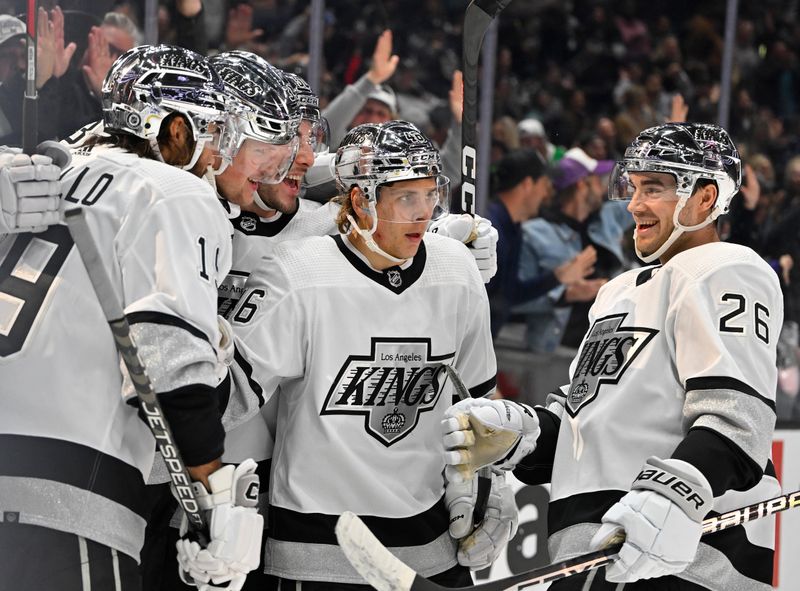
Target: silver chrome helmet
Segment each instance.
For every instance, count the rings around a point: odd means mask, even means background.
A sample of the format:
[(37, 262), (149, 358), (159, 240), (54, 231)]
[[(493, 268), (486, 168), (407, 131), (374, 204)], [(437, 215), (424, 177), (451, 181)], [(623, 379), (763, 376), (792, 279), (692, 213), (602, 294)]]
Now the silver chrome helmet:
[[(335, 163), (337, 182), (342, 193), (348, 191), (354, 186), (358, 186), (372, 203), (376, 202), (378, 186), (387, 183), (422, 178), (436, 178), (437, 184), (446, 185), (450, 182), (442, 173), (442, 162), (438, 151), (431, 141), (412, 123), (398, 120), (394, 120), (380, 124), (370, 123), (360, 125), (349, 131), (342, 141), (337, 153)], [(441, 203), (441, 207), (446, 207), (446, 203)]]
[[(675, 242), (682, 233), (695, 231), (707, 226), (728, 211), (730, 202), (741, 186), (742, 167), (739, 154), (728, 133), (718, 125), (693, 123), (668, 123), (643, 130), (626, 149), (623, 159), (617, 163), (612, 173), (609, 189), (609, 198), (621, 200), (632, 199), (635, 190), (630, 178), (631, 173), (659, 173), (672, 175), (676, 182), (674, 193), (678, 200), (673, 213), (674, 229), (663, 244), (653, 252), (646, 255), (639, 250), (634, 233), (634, 239), (637, 255), (646, 263), (653, 262), (664, 254)], [(689, 226), (680, 223), (680, 214), (701, 179), (716, 182), (717, 196), (714, 204), (705, 221)]]
[(319, 105), (319, 99), (309, 84), (297, 74), (289, 72), (283, 72), (285, 79), (292, 87), (297, 96), (300, 107), (301, 119), (311, 124), (310, 139), (314, 153), (316, 154), (327, 151), (329, 147), (328, 143), (330, 136), (328, 121), (323, 117)]
[(738, 191), (741, 184), (742, 165), (738, 152), (729, 135), (723, 128), (712, 124), (669, 123), (646, 129), (639, 134), (625, 151), (624, 158), (616, 164), (609, 190), (611, 199), (630, 199), (627, 174), (631, 172), (658, 172), (671, 174), (676, 180), (676, 193), (678, 197), (689, 196), (693, 193), (697, 179), (705, 179), (717, 181), (718, 195), (715, 207), (716, 216), (726, 212), (732, 198)]
[(225, 118), (226, 106), (222, 81), (203, 56), (183, 48), (166, 45), (142, 45), (127, 51), (114, 62), (102, 85), (102, 99), (104, 130), (108, 132), (127, 133), (147, 140), (160, 157), (157, 140), (164, 119), (172, 113), (180, 113), (187, 118), (195, 139), (194, 153), (186, 169), (193, 167), (206, 142), (218, 140), (218, 132), (212, 124), (221, 125)]
[(224, 84), (226, 93), (232, 98), (230, 105), (232, 114), (242, 120), (239, 130), (239, 138), (248, 137), (267, 143), (276, 144), (288, 144), (296, 134), (300, 119), (300, 105), (292, 87), (285, 82), (282, 72), (258, 56), (249, 52), (236, 50), (218, 54), (208, 59), (211, 65), (219, 74)]

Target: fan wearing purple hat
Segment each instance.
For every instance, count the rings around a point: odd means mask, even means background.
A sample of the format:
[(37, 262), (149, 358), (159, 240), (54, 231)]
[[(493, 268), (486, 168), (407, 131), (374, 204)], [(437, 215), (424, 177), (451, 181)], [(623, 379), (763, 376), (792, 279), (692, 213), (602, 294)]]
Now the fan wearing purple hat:
[(523, 224), (523, 244), (520, 256), (520, 280), (538, 276), (577, 257), (596, 257), (593, 272), (583, 280), (567, 285), (559, 285), (543, 296), (515, 308), (514, 313), (523, 313), (526, 319), (528, 347), (535, 352), (550, 353), (560, 346), (577, 348), (587, 328), (587, 312), (599, 289), (608, 280), (629, 266), (622, 247), (623, 234), (632, 226), (631, 217), (620, 203), (605, 201), (607, 178), (615, 164), (610, 160), (595, 160), (579, 148), (571, 148), (552, 168), (551, 175), (556, 194), (552, 209)]

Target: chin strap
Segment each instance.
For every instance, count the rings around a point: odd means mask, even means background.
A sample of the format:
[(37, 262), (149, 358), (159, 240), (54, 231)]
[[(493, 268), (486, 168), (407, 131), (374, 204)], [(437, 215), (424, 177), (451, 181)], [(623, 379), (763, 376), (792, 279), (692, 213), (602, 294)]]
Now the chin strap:
[(208, 165), (203, 175), (202, 179), (209, 183), (212, 188), (218, 193), (217, 189), (216, 180), (216, 172), (211, 165)]
[(634, 245), (637, 256), (645, 263), (650, 263), (660, 258), (675, 242), (684, 232), (689, 232), (698, 230), (710, 224), (716, 220), (721, 212), (716, 206), (703, 222), (690, 226), (685, 226), (679, 222), (679, 217), (680, 213), (685, 206), (689, 197), (680, 197), (673, 214), (673, 220), (674, 228), (672, 232), (665, 242), (654, 252), (650, 255), (644, 256), (639, 249), (636, 239), (636, 231), (634, 228)]
[(255, 204), (262, 209), (269, 211), (273, 210), (274, 208), (266, 204), (262, 199), (260, 195), (257, 190), (253, 192), (253, 199)]
[(374, 203), (369, 201), (369, 212), (372, 218), (372, 227), (368, 230), (360, 227), (349, 213), (347, 218), (351, 226), (351, 231), (357, 232), (365, 242), (369, 250), (397, 264), (404, 264), (408, 259), (400, 259), (389, 254), (382, 250), (374, 240), (373, 235), (377, 228), (378, 218)]

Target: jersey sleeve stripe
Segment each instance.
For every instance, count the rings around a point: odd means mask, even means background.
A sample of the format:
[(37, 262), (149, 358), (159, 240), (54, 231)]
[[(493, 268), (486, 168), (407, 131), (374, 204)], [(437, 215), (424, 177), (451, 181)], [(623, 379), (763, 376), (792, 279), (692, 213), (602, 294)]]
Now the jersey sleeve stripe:
[(488, 380), (469, 389), (470, 396), (473, 398), (477, 398), (482, 397), (486, 395), (496, 387), (496, 374)]
[(205, 333), (181, 318), (161, 312), (145, 311), (141, 312), (135, 312), (125, 315), (130, 325), (141, 323), (146, 323), (173, 326), (185, 330), (196, 337), (210, 343), (210, 339)]
[(258, 406), (261, 407), (265, 404), (264, 394), (262, 388), (253, 377), (253, 367), (247, 360), (244, 355), (240, 352), (239, 348), (234, 345), (234, 358), (235, 362), (243, 372), (247, 380), (249, 387), (258, 400)]
[(776, 405), (774, 401), (762, 395), (749, 385), (735, 378), (724, 376), (710, 376), (706, 377), (690, 378), (686, 380), (686, 391), (707, 390), (733, 390), (753, 397), (759, 400), (769, 407), (775, 414), (776, 410)]

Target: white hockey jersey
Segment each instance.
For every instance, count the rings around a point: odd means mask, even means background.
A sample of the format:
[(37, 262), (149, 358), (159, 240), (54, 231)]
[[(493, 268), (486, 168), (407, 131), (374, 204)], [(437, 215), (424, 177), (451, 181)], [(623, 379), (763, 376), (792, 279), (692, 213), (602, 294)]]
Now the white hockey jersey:
[(244, 291), (244, 286), (251, 271), (259, 265), (260, 260), (271, 253), (274, 245), (284, 241), (316, 236), (324, 236), (338, 233), (335, 221), (339, 206), (332, 203), (320, 204), (316, 202), (300, 198), (297, 210), (291, 214), (278, 213), (270, 218), (262, 218), (251, 212), (242, 211), (239, 216), (230, 221), (234, 227), (233, 250), (233, 260), (231, 272), (219, 288), (219, 314), (227, 318)]
[[(154, 439), (134, 407), (124, 402), (120, 362), (110, 331), (66, 225), (56, 225), (41, 233), (0, 236), (0, 380), (4, 386), (0, 423), (0, 516), (84, 536), (138, 559), (145, 527), (144, 475), (149, 473), (155, 449)], [(230, 227), (210, 187), (186, 172), (112, 148), (100, 146), (75, 153), (71, 165), (62, 176), (64, 208), (82, 207), (108, 273), (132, 326), (145, 365), (156, 390), (162, 392), (193, 384), (215, 385), (216, 344), (220, 337), (216, 321), (216, 286), (230, 268)]]
[(252, 275), (246, 292), (230, 319), (237, 337), (246, 344), (250, 369), (249, 382), (259, 384), (261, 398), (278, 395), (278, 420), (270, 489), (269, 537), (265, 557), (266, 572), (289, 579), (363, 583), (338, 548), (334, 533), (336, 518), (347, 509), (361, 515), (384, 544), (424, 576), (442, 572), (456, 564), (456, 548), (447, 531), (449, 516), (443, 501), (443, 450), (439, 426), (444, 410), (453, 403), (453, 390), (445, 380), (442, 364), (454, 365), (475, 397), (492, 390), (497, 369), (492, 345), (486, 292), (473, 260), (463, 243), (427, 233), (416, 257), (401, 267), (376, 272), (342, 235), (281, 243)]
[[(590, 311), (589, 330), (570, 368), (571, 384), (554, 397), (550, 408), (562, 416), (553, 466), (549, 523), (551, 560), (558, 561), (589, 551), (588, 545), (605, 511), (626, 492), (648, 456), (677, 457), (693, 463), (706, 475), (715, 491), (714, 515), (776, 496), (780, 489), (769, 457), (775, 420), (776, 346), (783, 319), (782, 295), (775, 273), (754, 251), (738, 245), (718, 242), (692, 248), (679, 254), (663, 266), (632, 270), (604, 285)], [(730, 530), (703, 537), (695, 563), (677, 576), (716, 591), (769, 589), (775, 518), (764, 518)], [(524, 468), (515, 472), (525, 481)]]
[[(279, 213), (269, 218), (262, 218), (251, 212), (243, 212), (231, 222), (234, 228), (233, 245), (233, 258), (231, 271), (219, 288), (218, 310), (220, 315), (228, 317), (244, 291), (246, 281), (252, 270), (260, 265), (263, 258), (271, 254), (274, 246), (284, 241), (316, 236), (324, 236), (338, 233), (335, 221), (339, 206), (332, 203), (323, 204), (300, 198), (296, 212), (289, 214)], [(226, 433), (224, 462), (239, 463), (248, 457), (260, 462), (272, 457), (277, 406), (277, 397), (272, 397), (261, 410), (261, 414)], [(262, 492), (266, 494), (268, 487), (262, 486)], [(268, 481), (262, 477), (262, 485)]]

